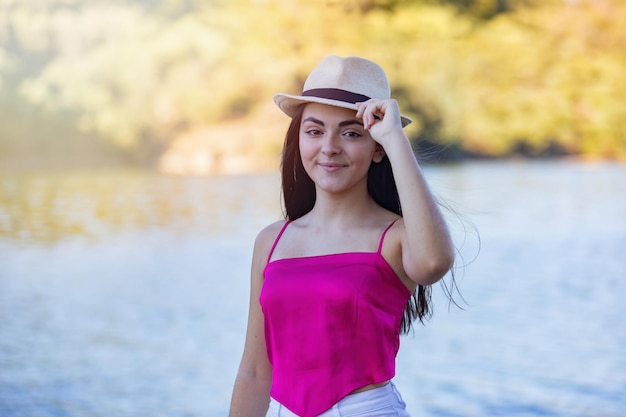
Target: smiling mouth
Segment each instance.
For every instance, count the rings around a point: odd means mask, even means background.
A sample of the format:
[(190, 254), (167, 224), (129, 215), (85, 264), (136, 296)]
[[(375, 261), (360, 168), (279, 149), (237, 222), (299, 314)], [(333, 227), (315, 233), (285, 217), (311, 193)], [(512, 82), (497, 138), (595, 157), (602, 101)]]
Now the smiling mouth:
[(338, 163), (322, 162), (317, 164), (325, 170), (330, 172), (338, 170), (345, 167), (346, 165)]

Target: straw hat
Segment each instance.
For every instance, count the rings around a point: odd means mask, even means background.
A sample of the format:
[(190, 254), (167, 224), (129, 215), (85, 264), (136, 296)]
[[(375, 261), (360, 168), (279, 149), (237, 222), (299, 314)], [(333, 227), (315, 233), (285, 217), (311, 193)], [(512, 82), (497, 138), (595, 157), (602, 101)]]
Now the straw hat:
[[(365, 101), (371, 98), (380, 99), (390, 99), (390, 87), (384, 70), (377, 64), (367, 59), (356, 57), (340, 57), (331, 55), (324, 58), (320, 64), (313, 69), (305, 82), (301, 96), (278, 93), (273, 96), (274, 101), (282, 111), (290, 117), (294, 116), (297, 108), (300, 104), (313, 102), (357, 110), (355, 103)], [(401, 115), (402, 127), (406, 126), (412, 122), (411, 118)]]

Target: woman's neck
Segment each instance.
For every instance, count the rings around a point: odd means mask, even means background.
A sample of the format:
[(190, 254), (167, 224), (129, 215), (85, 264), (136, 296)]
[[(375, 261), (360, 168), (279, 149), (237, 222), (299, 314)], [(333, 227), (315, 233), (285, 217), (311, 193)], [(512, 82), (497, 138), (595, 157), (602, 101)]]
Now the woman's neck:
[(330, 227), (337, 226), (344, 226), (361, 225), (376, 212), (380, 208), (367, 191), (361, 193), (339, 194), (327, 193), (323, 191), (318, 191), (315, 204), (313, 208), (307, 215), (309, 221), (315, 223), (323, 224)]

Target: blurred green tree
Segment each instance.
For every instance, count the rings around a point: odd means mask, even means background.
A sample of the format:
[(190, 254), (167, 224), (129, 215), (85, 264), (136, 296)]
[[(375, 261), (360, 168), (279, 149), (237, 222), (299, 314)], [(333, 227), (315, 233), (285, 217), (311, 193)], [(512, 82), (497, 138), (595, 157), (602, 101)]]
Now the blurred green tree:
[[(101, 137), (129, 154), (156, 158), (182, 135), (213, 125), (238, 121), (263, 125), (261, 109), (276, 91), (298, 92), (310, 68), (328, 53), (368, 56), (380, 63), (388, 72), (401, 105), (417, 121), (408, 131), (414, 140), (440, 143), (479, 155), (504, 156), (520, 152), (530, 155), (564, 153), (626, 159), (624, 125), (626, 106), (621, 98), (626, 94), (626, 36), (622, 28), (626, 20), (626, 4), (615, 0), (447, 0), (216, 0), (209, 2), (178, 0), (107, 1), (101, 0), (52, 0), (45, 2), (17, 0), (0, 2), (0, 115), (0, 149), (7, 149), (30, 130), (18, 127), (33, 121), (15, 116), (15, 108), (39, 110), (17, 112), (42, 121), (75, 116), (77, 132), (71, 134), (49, 121), (50, 131), (60, 142), (83, 131), (86, 138)], [(258, 140), (270, 140), (258, 129)]]

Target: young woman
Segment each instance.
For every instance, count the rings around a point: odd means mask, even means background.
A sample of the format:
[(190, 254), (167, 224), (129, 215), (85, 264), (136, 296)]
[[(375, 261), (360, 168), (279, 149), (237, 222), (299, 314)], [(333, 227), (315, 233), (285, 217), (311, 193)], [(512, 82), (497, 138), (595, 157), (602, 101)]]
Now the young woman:
[(259, 233), (255, 243), (252, 265), (248, 326), (243, 356), (234, 387), (230, 417), (295, 416), (408, 416), (404, 403), (392, 382), (401, 331), (408, 330), (413, 319), (421, 319), (428, 314), (430, 285), (442, 278), (453, 266), (454, 250), (446, 224), (429, 189), (403, 128), (412, 121), (401, 114), (396, 101), (390, 98), (390, 88), (384, 71), (374, 62), (362, 58), (327, 56), (308, 76), (301, 96), (277, 94), (274, 99), (279, 108), (292, 118), (286, 137), (282, 158), (282, 182), (286, 220), (271, 224)]

